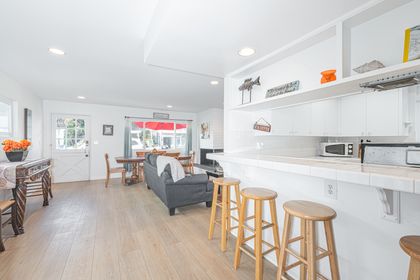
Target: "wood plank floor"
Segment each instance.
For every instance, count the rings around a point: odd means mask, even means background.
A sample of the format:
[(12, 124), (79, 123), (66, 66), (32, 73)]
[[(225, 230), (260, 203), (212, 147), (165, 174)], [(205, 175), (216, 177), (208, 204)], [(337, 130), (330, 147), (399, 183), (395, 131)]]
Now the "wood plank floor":
[[(73, 279), (176, 279), (180, 280), (191, 279), (254, 279), (254, 261), (243, 254), (241, 266), (236, 272), (233, 268), (234, 239), (229, 240), (228, 252), (222, 253), (219, 248), (220, 227), (216, 227), (214, 240), (209, 241), (207, 237), (210, 209), (203, 204), (178, 209), (175, 216), (170, 217), (166, 208), (156, 196), (142, 184), (127, 187), (119, 185), (118, 180), (113, 180), (109, 188), (105, 189), (102, 181), (82, 182), (53, 185), (54, 197), (48, 207), (42, 207), (41, 197), (29, 198), (24, 234), (14, 238), (10, 226), (4, 229), (6, 251), (0, 254), (0, 279)], [(275, 279), (276, 268), (271, 264), (265, 261), (264, 279)]]

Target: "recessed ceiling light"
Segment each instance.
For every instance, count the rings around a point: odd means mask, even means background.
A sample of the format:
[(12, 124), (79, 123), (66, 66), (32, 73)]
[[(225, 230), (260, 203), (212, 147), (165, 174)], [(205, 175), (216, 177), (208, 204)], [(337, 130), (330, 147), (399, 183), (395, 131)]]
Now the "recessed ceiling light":
[(171, 105), (166, 105), (167, 108), (173, 108), (173, 106)]
[(215, 80), (214, 80), (209, 83), (212, 85), (218, 85), (219, 83), (219, 81)]
[(65, 53), (64, 51), (56, 48), (50, 48), (48, 49), (50, 53), (58, 55), (64, 55)]
[(77, 98), (83, 100), (87, 98), (84, 96), (77, 96)]
[(246, 48), (242, 48), (238, 53), (240, 56), (244, 56), (244, 57), (253, 55), (256, 52), (255, 49), (248, 47), (244, 47)]

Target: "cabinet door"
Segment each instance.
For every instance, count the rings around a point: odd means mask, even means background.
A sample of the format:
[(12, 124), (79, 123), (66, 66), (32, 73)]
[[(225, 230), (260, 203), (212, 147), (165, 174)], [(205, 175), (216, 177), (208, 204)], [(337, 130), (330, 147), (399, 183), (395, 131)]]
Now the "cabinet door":
[(306, 136), (312, 135), (311, 134), (311, 126), (312, 108), (312, 104), (302, 104), (304, 105), (300, 105), (293, 107), (292, 106), (293, 114), (292, 112), (293, 118), (293, 135)]
[(336, 98), (331, 100), (329, 100), (313, 103), (312, 106), (311, 129), (311, 134), (314, 136), (335, 136), (339, 134), (339, 102)]
[(272, 134), (275, 135), (292, 135), (293, 133), (293, 107), (288, 107), (290, 108), (285, 108), (273, 110), (272, 115)]
[(341, 136), (365, 136), (366, 126), (366, 100), (365, 94), (357, 94), (351, 96), (340, 98), (340, 123), (339, 128)]
[(400, 90), (390, 90), (388, 91), (376, 92), (368, 93), (366, 96), (366, 110), (367, 114), (366, 121), (366, 126), (367, 136), (399, 136), (399, 123), (401, 122), (400, 113)]

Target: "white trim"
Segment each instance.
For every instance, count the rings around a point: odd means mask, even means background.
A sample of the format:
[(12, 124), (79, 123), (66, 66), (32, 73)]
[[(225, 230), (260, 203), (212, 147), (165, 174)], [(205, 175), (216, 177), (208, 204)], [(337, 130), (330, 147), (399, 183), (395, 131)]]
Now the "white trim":
[(3, 96), (0, 96), (0, 102), (4, 104), (9, 105), (10, 109), (9, 110), (9, 116), (8, 123), (9, 121), (8, 127), (9, 131), (8, 133), (4, 133), (0, 132), (0, 139), (3, 139), (12, 137), (16, 137), (18, 135), (14, 135), (15, 129), (13, 128), (17, 127), (17, 102)]

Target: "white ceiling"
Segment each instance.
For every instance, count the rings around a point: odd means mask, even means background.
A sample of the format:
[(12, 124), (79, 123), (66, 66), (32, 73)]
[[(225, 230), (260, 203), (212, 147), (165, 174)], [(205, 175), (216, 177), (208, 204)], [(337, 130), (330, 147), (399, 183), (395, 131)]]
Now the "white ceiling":
[[(211, 107), (222, 107), (223, 97), (223, 77), (228, 73), (264, 55), (358, 7), (367, 1), (361, 0), (320, 0), (316, 1), (300, 0), (269, 0), (263, 1), (241, 0), (159, 0), (97, 0), (41, 0), (35, 1), (13, 0), (0, 0), (0, 70), (8, 74), (43, 98), (76, 101), (76, 96), (81, 95), (88, 97), (85, 102), (157, 108), (165, 108), (167, 104), (174, 105), (173, 110), (197, 112)], [(257, 54), (246, 59), (237, 55), (237, 51), (244, 46), (255, 47)], [(61, 57), (47, 53), (49, 46), (66, 50), (66, 55)], [(211, 86), (210, 81), (216, 79), (220, 81), (219, 86)]]

